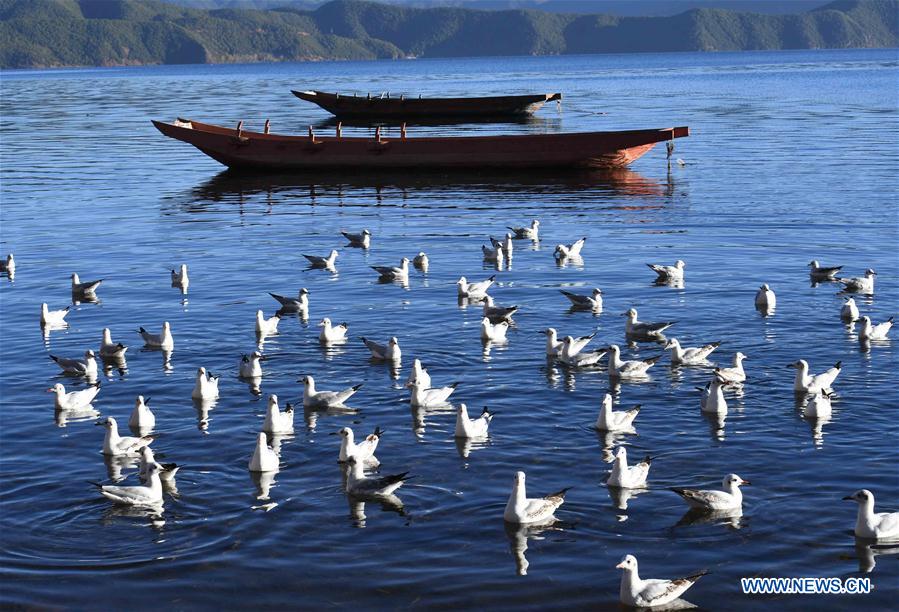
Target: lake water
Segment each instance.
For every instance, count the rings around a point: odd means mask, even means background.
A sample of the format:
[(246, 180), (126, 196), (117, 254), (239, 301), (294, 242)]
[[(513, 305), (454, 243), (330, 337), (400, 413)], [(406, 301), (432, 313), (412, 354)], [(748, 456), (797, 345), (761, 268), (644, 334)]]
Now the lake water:
[[(3, 378), (0, 382), (0, 507), (3, 605), (96, 609), (235, 609), (261, 606), (484, 609), (617, 608), (620, 557), (635, 554), (646, 577), (675, 577), (710, 569), (685, 598), (706, 609), (751, 609), (763, 600), (789, 610), (894, 607), (899, 592), (897, 549), (872, 549), (852, 536), (857, 505), (840, 499), (862, 486), (875, 492), (879, 510), (899, 510), (896, 340), (867, 347), (840, 320), (838, 286), (809, 284), (806, 263), (815, 258), (858, 276), (869, 266), (878, 271), (876, 297), (858, 303), (877, 322), (899, 312), (897, 55), (895, 50), (763, 53), (683, 54), (69, 70), (2, 73), (2, 254), (16, 253), (17, 277), (0, 285)], [(686, 162), (667, 171), (664, 146), (614, 176), (340, 175), (241, 178), (220, 174), (223, 168), (188, 145), (161, 137), (149, 120), (182, 117), (254, 128), (270, 117), (274, 132), (332, 131), (326, 113), (292, 97), (291, 88), (452, 95), (563, 91), (561, 111), (551, 103), (528, 123), (413, 127), (410, 134), (524, 133), (691, 126), (673, 154)], [(83, 388), (84, 382), (62, 375), (47, 355), (77, 356), (97, 346), (103, 326), (129, 347), (126, 371), (108, 370), (94, 408), (126, 425), (136, 394), (153, 397), (157, 456), (184, 465), (160, 519), (114, 507), (88, 483), (113, 477), (121, 466), (104, 463), (95, 415), (55, 415), (48, 385)], [(672, 368), (667, 356), (652, 369), (650, 382), (611, 385), (605, 366), (576, 372), (545, 361), (540, 330), (550, 325), (567, 335), (598, 332), (595, 344), (621, 343), (626, 357), (660, 354), (659, 344), (626, 348), (621, 313), (634, 305), (645, 320), (678, 320), (669, 335), (690, 346), (721, 340), (713, 360), (727, 365), (735, 351), (746, 353), (749, 379), (722, 427), (700, 415), (697, 387), (710, 380), (709, 368)], [(304, 373), (331, 389), (365, 383), (351, 403), (357, 414), (298, 413), (295, 435), (280, 439), (281, 468), (263, 501), (247, 467), (269, 393), (297, 403)], [(350, 503), (342, 490), (336, 429), (386, 430), (378, 452), (384, 474), (410, 470), (416, 477), (398, 491), (404, 509)], [(403, 384), (413, 357), (421, 357), (437, 385), (461, 381), (453, 400), (496, 410), (488, 441), (466, 449), (454, 441), (452, 409), (411, 411)], [(310, 320), (287, 318), (266, 342), (261, 396), (236, 377), (239, 356), (254, 349), (253, 313), (277, 306), (267, 293), (294, 294), (300, 286), (310, 289)], [(459, 308), (454, 282), (497, 274), (496, 302), (522, 306), (507, 345), (485, 349), (478, 338), (479, 307)], [(741, 596), (739, 578), (751, 576), (871, 577), (876, 590), (867, 596)], [(551, 530), (505, 529), (502, 516), (515, 470), (526, 470), (532, 496), (572, 486)], [(842, 360), (831, 422), (815, 427), (796, 406), (788, 364), (803, 357), (817, 373)], [(671, 486), (716, 487), (729, 471), (751, 481), (739, 520), (693, 520)], [(604, 483), (609, 447), (625, 443), (632, 458), (654, 455), (648, 490), (620, 505)], [(518, 243), (510, 269), (497, 272), (482, 262), (480, 244), (534, 217), (542, 221), (540, 244)], [(97, 303), (72, 305), (68, 329), (41, 335), (39, 305), (71, 305), (70, 273), (104, 280)], [(642, 403), (635, 434), (612, 441), (590, 429), (606, 391), (623, 407)], [(412, 272), (408, 288), (378, 283), (369, 265), (393, 264), (421, 250), (431, 257), (429, 273)], [(398, 337), (405, 354), (399, 379), (369, 358), (357, 336)], [(190, 399), (196, 367), (221, 374), (221, 399), (201, 412)], [(586, 292), (596, 285), (606, 293), (603, 314), (571, 313), (559, 287)], [(142, 350), (137, 327), (156, 330), (170, 320), (176, 345), (168, 365), (157, 351)], [(672, 263), (680, 257), (688, 263), (684, 289), (654, 286), (646, 262)], [(350, 323), (351, 341), (331, 351), (318, 346), (316, 323), (324, 316)], [(552, 247), (587, 235), (583, 265), (556, 266)], [(753, 295), (763, 281), (777, 291), (779, 308), (767, 319), (754, 310)], [(306, 269), (302, 253), (323, 254), (339, 248), (338, 274)], [(371, 250), (346, 249), (339, 231), (365, 228), (375, 235)], [(169, 286), (168, 267), (188, 263), (192, 281), (186, 297)], [(136, 483), (135, 467), (125, 467), (125, 484)]]

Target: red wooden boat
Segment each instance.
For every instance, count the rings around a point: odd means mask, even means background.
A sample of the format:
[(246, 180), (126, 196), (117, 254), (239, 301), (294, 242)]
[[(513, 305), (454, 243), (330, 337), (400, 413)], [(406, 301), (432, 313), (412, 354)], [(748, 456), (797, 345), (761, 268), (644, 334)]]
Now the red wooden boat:
[(328, 169), (363, 170), (406, 168), (444, 171), (453, 169), (606, 168), (624, 167), (648, 152), (656, 143), (690, 135), (688, 127), (622, 131), (521, 135), (449, 137), (406, 137), (405, 130), (397, 138), (381, 138), (379, 129), (374, 137), (343, 137), (338, 126), (337, 136), (319, 136), (310, 132), (308, 136), (292, 136), (257, 132), (228, 128), (178, 118), (174, 123), (153, 121), (154, 126), (167, 136), (193, 145), (209, 156), (232, 169), (241, 170), (290, 171)]
[(317, 91), (291, 91), (296, 97), (316, 104), (338, 117), (351, 118), (408, 120), (419, 118), (448, 117), (496, 117), (529, 115), (534, 113), (547, 102), (562, 99), (562, 93), (464, 98), (429, 98), (382, 95), (378, 96), (350, 96)]

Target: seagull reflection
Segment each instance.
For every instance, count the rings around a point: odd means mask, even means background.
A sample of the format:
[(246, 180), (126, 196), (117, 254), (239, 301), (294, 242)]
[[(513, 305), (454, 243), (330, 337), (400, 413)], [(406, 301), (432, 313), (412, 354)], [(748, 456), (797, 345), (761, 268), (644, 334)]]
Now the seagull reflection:
[(408, 517), (402, 501), (397, 495), (393, 494), (382, 496), (361, 496), (353, 494), (347, 494), (347, 499), (350, 511), (350, 516), (354, 526), (361, 529), (366, 527), (366, 521), (365, 506), (366, 502), (377, 503), (383, 512), (392, 512), (397, 514), (402, 517)]
[(823, 426), (831, 421), (832, 417), (829, 416), (825, 417), (804, 417), (811, 427), (813, 442), (816, 448), (823, 448), (823, 436), (824, 438)]
[(601, 431), (591, 427), (596, 434), (601, 445), (602, 451), (602, 460), (606, 463), (612, 463), (615, 457), (612, 452), (613, 448), (621, 445), (628, 435), (635, 435), (636, 431), (632, 429), (623, 431)]
[[(876, 566), (875, 557), (885, 555), (899, 555), (899, 543), (894, 542), (886, 543), (878, 543), (875, 541), (862, 538), (855, 538), (855, 556), (858, 560), (859, 566), (859, 571), (865, 573), (871, 573)], [(841, 559), (851, 558), (851, 556), (840, 555)]]
[[(607, 485), (607, 491), (615, 509), (623, 511), (627, 510), (629, 500), (649, 491), (649, 488), (639, 488), (635, 489), (618, 487)], [(627, 520), (628, 516), (625, 514), (617, 516), (620, 523)]]
[(108, 479), (114, 482), (119, 482), (125, 479), (122, 474), (122, 470), (135, 468), (138, 466), (139, 456), (118, 455), (118, 456), (103, 454), (103, 458), (107, 471), (107, 475)]
[(482, 359), (485, 363), (491, 361), (491, 351), (495, 348), (500, 352), (508, 347), (508, 340), (504, 340), (500, 342), (497, 342), (489, 340), (482, 340)]
[(333, 416), (354, 415), (358, 414), (358, 410), (350, 407), (331, 407), (327, 409), (319, 409), (304, 407), (304, 421), (308, 430), (314, 432), (318, 424), (318, 420), (320, 416)]
[(457, 450), (461, 458), (466, 459), (468, 458), (472, 450), (482, 449), (488, 446), (490, 442), (488, 436), (484, 436), (480, 438), (465, 438), (455, 437), (454, 439)]
[(90, 405), (74, 410), (55, 410), (54, 418), (55, 422), (58, 427), (66, 427), (69, 421), (74, 422), (93, 420), (100, 416), (100, 412), (95, 409), (92, 405)]
[(676, 289), (684, 289), (685, 285), (683, 278), (658, 278), (651, 283), (652, 286), (673, 288)]
[(193, 399), (192, 401), (197, 414), (197, 421), (198, 429), (206, 433), (210, 421), (209, 412), (216, 406), (217, 400), (215, 399), (207, 399), (203, 400), (197, 399)]
[(112, 379), (114, 371), (117, 371), (120, 377), (126, 376), (128, 370), (126, 358), (122, 355), (112, 356), (106, 356), (100, 355), (103, 365), (103, 371), (107, 378)]
[(51, 332), (64, 330), (68, 329), (69, 325), (66, 321), (61, 323), (47, 324), (41, 324), (42, 338), (46, 349), (50, 349), (50, 340)]
[(528, 540), (544, 540), (543, 533), (549, 531), (563, 531), (562, 523), (556, 519), (552, 523), (540, 525), (522, 525), (514, 524), (504, 521), (504, 529), (510, 545), (510, 550), (515, 560), (517, 575), (522, 576), (527, 575), (529, 566), (529, 562), (526, 557), (525, 553), (528, 549)]
[(774, 315), (777, 308), (766, 304), (755, 304), (756, 309), (763, 318), (766, 318)]
[(699, 525), (723, 525), (733, 529), (741, 529), (744, 525), (742, 508), (727, 510), (710, 511), (702, 509), (690, 508), (673, 527), (681, 527)]
[(238, 379), (247, 385), (248, 389), (253, 395), (257, 396), (261, 396), (261, 386), (262, 378), (261, 376), (249, 377), (243, 377), (239, 376)]
[(569, 256), (556, 258), (556, 265), (561, 269), (571, 267), (580, 270), (584, 270), (584, 260), (582, 256), (579, 255), (575, 256)]
[(250, 471), (249, 473), (255, 488), (254, 495), (257, 500), (269, 500), (271, 487), (276, 484), (275, 477), (278, 473), (278, 471), (261, 472)]
[(161, 529), (165, 524), (165, 520), (163, 515), (164, 509), (163, 502), (158, 503), (160, 504), (140, 506), (130, 506), (119, 504), (111, 504), (103, 511), (102, 522), (106, 525), (113, 524), (118, 518), (144, 519), (148, 520), (147, 525), (154, 528)]
[(710, 434), (713, 441), (721, 442), (725, 440), (725, 426), (726, 416), (721, 414), (709, 413), (701, 413), (703, 418), (708, 422), (710, 430)]
[(100, 302), (99, 298), (93, 294), (86, 294), (79, 292), (73, 292), (71, 295), (73, 305), (77, 306), (83, 303), (88, 304), (99, 304)]
[[(392, 277), (378, 277), (376, 283), (383, 285), (396, 285), (401, 287), (406, 290), (409, 290), (409, 280), (408, 276), (401, 276), (396, 278)], [(338, 277), (334, 276), (333, 278), (335, 279)]]
[(342, 340), (319, 345), (321, 350), (323, 359), (326, 361), (330, 361), (346, 352), (345, 346), (347, 343), (347, 339)]

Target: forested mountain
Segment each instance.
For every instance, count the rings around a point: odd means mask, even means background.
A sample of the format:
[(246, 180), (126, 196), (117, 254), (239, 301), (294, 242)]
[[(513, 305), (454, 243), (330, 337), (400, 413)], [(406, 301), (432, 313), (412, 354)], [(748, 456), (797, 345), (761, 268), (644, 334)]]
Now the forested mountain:
[(117, 65), (394, 58), (667, 51), (701, 51), (868, 47), (897, 47), (897, 15), (899, 0), (839, 0), (805, 13), (786, 15), (744, 13), (718, 9), (695, 9), (665, 17), (621, 17), (608, 15), (556, 13), (532, 10), (488, 11), (449, 7), (421, 9), (353, 0), (335, 0), (310, 11), (294, 7), (270, 9), (196, 9), (148, 0), (0, 0), (0, 68), (100, 65)]

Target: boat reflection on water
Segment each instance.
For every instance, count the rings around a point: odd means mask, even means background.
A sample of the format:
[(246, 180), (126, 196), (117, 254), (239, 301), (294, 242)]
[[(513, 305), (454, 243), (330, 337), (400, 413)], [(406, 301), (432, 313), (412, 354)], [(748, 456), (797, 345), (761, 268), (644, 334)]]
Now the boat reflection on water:
[(452, 126), (444, 130), (427, 130), (427, 136), (450, 135), (472, 131), (465, 128), (470, 125), (481, 126), (486, 124), (519, 125), (542, 129), (549, 132), (562, 131), (562, 118), (557, 114), (544, 113), (549, 116), (522, 115), (501, 117), (493, 116), (472, 116), (456, 118), (446, 117), (418, 117), (403, 119), (381, 118), (377, 119), (355, 118), (339, 118), (332, 116), (320, 120), (312, 124), (314, 129), (321, 130), (324, 135), (332, 134), (339, 124), (343, 127), (375, 129), (382, 126), (382, 132), (385, 137), (392, 135), (398, 136), (402, 125), (435, 127)]
[(292, 204), (299, 202), (298, 197), (308, 197), (308, 204), (331, 203), (336, 199), (338, 205), (359, 205), (360, 190), (374, 201), (366, 200), (366, 204), (404, 206), (406, 199), (420, 191), (435, 192), (451, 192), (463, 190), (467, 193), (492, 192), (541, 195), (592, 192), (598, 195), (610, 195), (646, 198), (666, 198), (674, 195), (675, 183), (670, 174), (663, 183), (633, 171), (624, 168), (600, 171), (542, 172), (531, 170), (527, 172), (454, 172), (446, 173), (411, 171), (392, 171), (349, 173), (343, 172), (327, 172), (280, 174), (250, 174), (225, 170), (190, 191), (190, 201), (177, 205), (188, 212), (200, 212), (206, 202), (233, 202), (243, 204), (249, 199), (261, 195), (267, 198), (263, 201), (273, 205), (281, 200), (280, 196), (290, 195)]

